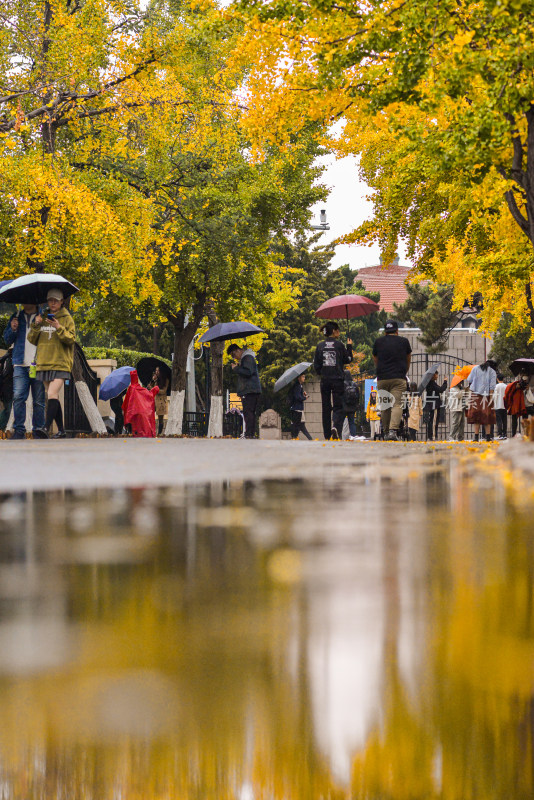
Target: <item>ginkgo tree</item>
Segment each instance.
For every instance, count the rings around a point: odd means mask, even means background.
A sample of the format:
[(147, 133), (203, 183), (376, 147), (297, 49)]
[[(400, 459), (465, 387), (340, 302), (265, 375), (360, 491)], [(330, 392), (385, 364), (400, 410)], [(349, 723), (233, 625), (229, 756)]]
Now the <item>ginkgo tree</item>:
[(178, 24), (183, 26), (181, 47), (170, 50), (160, 69), (151, 77), (153, 94), (187, 95), (187, 111), (183, 113), (170, 102), (137, 109), (135, 120), (128, 116), (105, 129), (99, 138), (88, 138), (72, 144), (73, 162), (82, 173), (105, 179), (109, 174), (151, 204), (153, 236), (148, 284), (150, 294), (140, 299), (111, 290), (109, 302), (97, 302), (88, 312), (88, 322), (113, 329), (140, 312), (156, 325), (169, 321), (174, 327), (174, 349), (171, 396), (166, 433), (181, 434), (188, 349), (208, 309), (221, 319), (246, 318), (268, 325), (277, 311), (290, 307), (298, 295), (279, 263), (272, 246), (273, 237), (308, 224), (310, 206), (325, 194), (323, 187), (313, 184), (321, 171), (313, 164), (317, 151), (313, 132), (280, 148), (272, 144), (259, 159), (252, 152), (241, 126), (237, 97), (243, 77), (243, 68), (231, 69), (230, 58), (240, 34), (236, 26), (230, 25), (206, 8), (199, 14), (176, 16), (175, 9), (162, 3), (152, 9), (151, 23), (161, 30), (159, 38), (168, 40)]
[(534, 84), (531, 4), (529, 0), (481, 0), (459, 3), (454, 0), (369, 0), (365, 3), (312, 0), (305, 4), (289, 4), (283, 0), (242, 0), (233, 11), (247, 22), (248, 41), (235, 56), (247, 61), (255, 53), (250, 79), (247, 124), (259, 143), (286, 138), (313, 121), (345, 121), (343, 133), (331, 145), (341, 153), (361, 155), (365, 177), (372, 171), (365, 159), (374, 160), (380, 179), (370, 187), (377, 190), (377, 218), (357, 235), (360, 240), (374, 237), (394, 249), (395, 233), (409, 226), (416, 271), (444, 282), (444, 273), (455, 281), (458, 305), (477, 290), (485, 292), (484, 323), (490, 328), (511, 300), (518, 320), (527, 317), (534, 328), (534, 307), (532, 299), (534, 232)]

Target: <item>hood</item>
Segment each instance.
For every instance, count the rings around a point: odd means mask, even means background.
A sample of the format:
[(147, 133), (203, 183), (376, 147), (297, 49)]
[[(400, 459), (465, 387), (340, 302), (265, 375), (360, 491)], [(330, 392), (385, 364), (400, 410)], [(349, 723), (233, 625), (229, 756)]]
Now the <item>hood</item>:
[(246, 356), (248, 355), (253, 357), (255, 360), (256, 356), (256, 355), (254, 351), (250, 349), (246, 349), (243, 353), (240, 360), (241, 360)]
[(130, 377), (131, 385), (137, 385), (139, 384), (139, 380), (138, 375), (136, 370), (132, 370), (130, 373)]

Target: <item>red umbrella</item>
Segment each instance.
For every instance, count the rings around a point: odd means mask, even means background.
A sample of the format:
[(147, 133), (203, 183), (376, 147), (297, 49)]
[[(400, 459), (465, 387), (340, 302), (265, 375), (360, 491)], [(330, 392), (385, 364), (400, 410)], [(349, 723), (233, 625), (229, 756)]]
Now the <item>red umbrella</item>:
[(358, 295), (342, 295), (330, 299), (324, 302), (315, 313), (315, 316), (326, 319), (346, 319), (365, 316), (380, 310), (379, 304), (369, 298)]

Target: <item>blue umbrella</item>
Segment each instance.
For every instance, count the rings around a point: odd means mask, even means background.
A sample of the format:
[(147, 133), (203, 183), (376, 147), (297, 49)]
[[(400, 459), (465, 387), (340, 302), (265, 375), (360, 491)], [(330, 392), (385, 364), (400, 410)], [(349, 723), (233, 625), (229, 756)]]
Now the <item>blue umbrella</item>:
[(249, 336), (264, 332), (262, 329), (248, 322), (234, 321), (233, 322), (219, 323), (213, 326), (201, 336), (199, 340), (201, 343), (214, 342), (220, 342), (233, 339), (241, 338), (245, 338)]
[(135, 368), (128, 366), (123, 366), (110, 373), (104, 380), (101, 385), (98, 398), (104, 401), (112, 399), (121, 394), (130, 384), (130, 374)]

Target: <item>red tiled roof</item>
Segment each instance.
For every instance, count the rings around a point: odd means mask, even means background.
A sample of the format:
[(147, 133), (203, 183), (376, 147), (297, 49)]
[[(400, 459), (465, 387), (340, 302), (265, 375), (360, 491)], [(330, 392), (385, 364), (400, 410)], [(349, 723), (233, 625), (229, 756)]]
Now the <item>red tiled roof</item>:
[(365, 267), (358, 271), (355, 281), (361, 281), (367, 291), (380, 291), (380, 298), (379, 302), (380, 308), (391, 314), (394, 310), (393, 303), (402, 304), (407, 299), (408, 295), (406, 287), (406, 280), (410, 271), (410, 267), (394, 264), (387, 267), (380, 265)]

